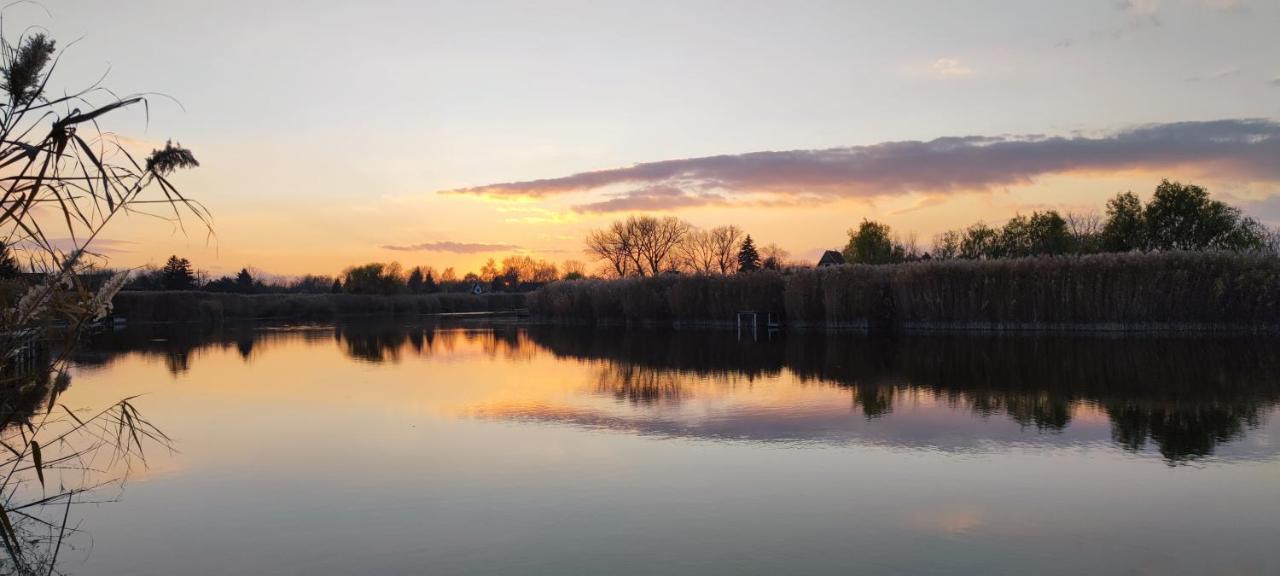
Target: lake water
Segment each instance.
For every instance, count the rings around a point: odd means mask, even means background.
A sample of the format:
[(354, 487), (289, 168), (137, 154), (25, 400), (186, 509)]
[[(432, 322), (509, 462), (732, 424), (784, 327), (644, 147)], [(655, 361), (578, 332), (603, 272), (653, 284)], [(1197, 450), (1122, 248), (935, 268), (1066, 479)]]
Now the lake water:
[(381, 323), (310, 327), (157, 328), (104, 335), (79, 357), (65, 404), (96, 407), (141, 392), (137, 405), (176, 441), (177, 453), (148, 452), (148, 469), (136, 469), (119, 502), (77, 509), (83, 534), (61, 568), (79, 574), (337, 574), (1280, 574), (1280, 348), (1275, 340), (1256, 338), (957, 336), (870, 337), (779, 334), (742, 342), (730, 331), (632, 332), (497, 325), (422, 326)]

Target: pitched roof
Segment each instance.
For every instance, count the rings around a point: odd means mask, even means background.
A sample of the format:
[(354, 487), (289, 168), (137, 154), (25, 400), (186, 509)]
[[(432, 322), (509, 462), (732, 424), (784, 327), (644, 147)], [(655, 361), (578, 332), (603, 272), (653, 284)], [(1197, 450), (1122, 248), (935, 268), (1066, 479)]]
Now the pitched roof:
[(845, 264), (846, 262), (841, 253), (833, 250), (828, 250), (824, 252), (817, 265), (819, 267), (838, 265)]

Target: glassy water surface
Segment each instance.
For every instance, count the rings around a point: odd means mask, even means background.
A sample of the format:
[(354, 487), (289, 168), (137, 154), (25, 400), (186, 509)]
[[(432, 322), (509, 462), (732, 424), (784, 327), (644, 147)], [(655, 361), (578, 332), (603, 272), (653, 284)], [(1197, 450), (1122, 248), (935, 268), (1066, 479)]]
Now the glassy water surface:
[(90, 407), (142, 392), (137, 405), (177, 441), (177, 454), (149, 453), (149, 468), (136, 471), (120, 502), (80, 510), (83, 538), (62, 568), (84, 574), (977, 574), (1280, 574), (1280, 433), (1274, 423), (1280, 398), (1280, 349), (1272, 339), (1061, 336), (916, 336), (888, 339), (841, 335), (781, 335), (740, 343), (732, 332), (632, 332), (501, 325), (428, 326), (381, 323), (310, 327), (149, 328), (102, 336), (81, 355), (64, 403)]

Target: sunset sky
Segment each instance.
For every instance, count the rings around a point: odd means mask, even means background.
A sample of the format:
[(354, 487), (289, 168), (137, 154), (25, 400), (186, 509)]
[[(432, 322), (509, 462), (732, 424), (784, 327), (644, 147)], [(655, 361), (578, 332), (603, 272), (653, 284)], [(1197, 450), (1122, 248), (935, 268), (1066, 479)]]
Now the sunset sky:
[(182, 103), (152, 97), (149, 119), (140, 108), (114, 117), (106, 126), (150, 149), (170, 137), (193, 149), (203, 165), (174, 179), (214, 213), (216, 238), (144, 217), (113, 223), (98, 246), (117, 267), (159, 263), (174, 252), (217, 275), (248, 266), (274, 274), (336, 273), (348, 265), (375, 260), (468, 269), (515, 252), (552, 260), (585, 259), (583, 233), (631, 213), (673, 214), (700, 226), (737, 223), (763, 244), (776, 243), (802, 260), (845, 243), (845, 231), (865, 217), (881, 220), (927, 244), (935, 233), (981, 220), (992, 224), (1036, 209), (1099, 210), (1107, 197), (1128, 189), (1146, 197), (1162, 177), (1197, 182), (1270, 225), (1280, 225), (1280, 7), (1275, 0), (1172, 0), (804, 2), (502, 2), (50, 1), (7, 11), (7, 32), (41, 24), (68, 48), (56, 73), (57, 91), (87, 85), (110, 68), (105, 84), (118, 93), (160, 92)]

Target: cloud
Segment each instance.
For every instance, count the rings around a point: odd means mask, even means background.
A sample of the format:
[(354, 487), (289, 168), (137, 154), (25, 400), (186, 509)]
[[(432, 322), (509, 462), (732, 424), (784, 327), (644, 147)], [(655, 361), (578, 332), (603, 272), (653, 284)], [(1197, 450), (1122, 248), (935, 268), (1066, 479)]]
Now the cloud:
[[(87, 251), (90, 254), (101, 255), (120, 254), (133, 252), (133, 248), (139, 242), (107, 238), (95, 238), (90, 244)], [(48, 239), (48, 244), (55, 249), (67, 253), (75, 250), (78, 245), (83, 244), (84, 238), (74, 241), (68, 237)], [(38, 245), (30, 240), (17, 243), (18, 247), (28, 250), (37, 249)]]
[(1195, 75), (1187, 78), (1187, 82), (1211, 82), (1221, 80), (1238, 76), (1241, 71), (1238, 67), (1233, 66), (1221, 67), (1209, 73)]
[(1200, 4), (1208, 8), (1221, 11), (1229, 11), (1240, 7), (1242, 3), (1238, 0), (1201, 0)]
[(519, 250), (521, 246), (509, 244), (497, 244), (471, 243), (447, 241), (437, 241), (408, 245), (383, 245), (382, 248), (395, 251), (414, 251), (447, 252), (462, 254), (472, 254), (492, 252), (503, 252)]
[(974, 72), (971, 68), (958, 60), (951, 58), (940, 58), (932, 62), (930, 66), (931, 73), (936, 77), (945, 78), (963, 77), (972, 75)]
[(1117, 4), (1118, 8), (1127, 13), (1134, 16), (1150, 16), (1156, 14), (1158, 10), (1158, 0), (1120, 0)]
[(1032, 183), (1036, 177), (1070, 172), (1177, 171), (1176, 176), (1209, 174), (1237, 179), (1273, 182), (1280, 180), (1280, 123), (1259, 118), (1145, 125), (1098, 136), (965, 136), (816, 150), (771, 151), (659, 161), (540, 180), (510, 182), (442, 191), (446, 194), (476, 195), (502, 199), (549, 197), (573, 193), (601, 193), (604, 197), (573, 207), (580, 212), (669, 209), (714, 204), (771, 204), (810, 203), (839, 198), (865, 198), (912, 193), (931, 194), (982, 191)]
[(1270, 86), (1278, 88), (1280, 88), (1280, 76), (1271, 79), (1267, 82)]
[(573, 207), (575, 211), (585, 213), (595, 213), (629, 211), (658, 211), (718, 204), (727, 204), (726, 198), (720, 194), (712, 193), (690, 192), (674, 186), (658, 185), (613, 195), (609, 199)]

